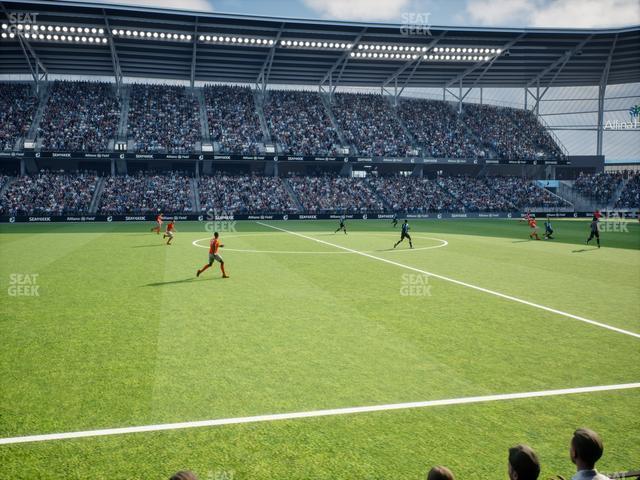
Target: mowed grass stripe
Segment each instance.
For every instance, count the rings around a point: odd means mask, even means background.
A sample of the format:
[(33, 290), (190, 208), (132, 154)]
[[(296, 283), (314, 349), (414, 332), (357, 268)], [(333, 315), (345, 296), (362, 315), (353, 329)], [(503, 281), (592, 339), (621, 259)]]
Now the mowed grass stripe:
[(640, 333), (633, 332), (600, 322), (592, 320), (549, 307), (515, 297), (454, 279), (420, 269), (411, 266), (346, 247), (278, 227), (258, 222), (259, 224), (317, 242), (332, 246), (376, 260), (419, 273), (480, 291), (506, 299), (570, 318), (626, 335), (640, 339)]

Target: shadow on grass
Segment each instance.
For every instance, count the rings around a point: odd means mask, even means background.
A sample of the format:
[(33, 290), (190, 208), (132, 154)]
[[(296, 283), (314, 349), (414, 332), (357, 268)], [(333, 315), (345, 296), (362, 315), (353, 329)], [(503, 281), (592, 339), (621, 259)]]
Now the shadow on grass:
[(164, 245), (164, 243), (159, 243), (161, 244), (153, 244), (139, 245), (135, 245), (130, 248), (141, 248), (152, 247), (156, 247)]
[(194, 277), (190, 277), (185, 279), (162, 282), (157, 282), (146, 284), (141, 287), (157, 287), (175, 284), (188, 283), (196, 281), (210, 281), (218, 279), (221, 279), (221, 277), (211, 277), (202, 279)]
[(591, 251), (596, 250), (598, 250), (598, 247), (593, 247), (589, 248), (585, 248), (576, 250), (572, 250), (572, 253), (579, 253)]

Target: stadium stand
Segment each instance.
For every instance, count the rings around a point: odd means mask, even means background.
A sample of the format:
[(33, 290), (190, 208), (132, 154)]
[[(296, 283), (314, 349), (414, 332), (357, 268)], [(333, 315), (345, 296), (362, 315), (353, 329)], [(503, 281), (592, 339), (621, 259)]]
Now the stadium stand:
[(204, 88), (206, 111), (211, 140), (219, 144), (219, 153), (234, 154), (254, 155), (259, 153), (260, 145), (263, 141), (263, 136), (258, 115), (256, 111), (252, 90), (246, 87), (213, 85), (209, 85)]
[(519, 177), (485, 177), (481, 178), (461, 177), (443, 177), (438, 178), (438, 184), (455, 197), (464, 205), (464, 210), (470, 212), (482, 212), (515, 211), (533, 207), (553, 208), (558, 207), (568, 207), (569, 204), (551, 194), (533, 183)]
[(586, 197), (593, 199), (599, 202), (608, 202), (611, 198), (623, 180), (623, 173), (618, 173), (601, 172), (596, 174), (585, 174), (581, 173), (576, 180), (574, 184), (574, 188)]
[(153, 85), (133, 84), (131, 92), (128, 122), (128, 136), (134, 140), (136, 151), (143, 153), (155, 153), (185, 154), (195, 152), (196, 142), (200, 140), (200, 128), (199, 105), (197, 100), (191, 92), (183, 86)]
[(279, 177), (249, 176), (219, 174), (214, 176), (199, 177), (198, 184), (201, 212), (223, 212), (227, 214), (240, 214), (286, 212), (292, 212), (296, 210), (295, 205), (284, 186), (283, 181)]
[(374, 94), (356, 94), (340, 93), (334, 95), (335, 100), (332, 109), (340, 127), (344, 132), (346, 141), (356, 147), (360, 155), (371, 156), (392, 156), (399, 157), (411, 155), (411, 141), (407, 136), (385, 97)]
[(465, 104), (463, 112), (463, 120), (484, 146), (492, 148), (500, 158), (526, 160), (533, 160), (544, 157), (557, 158), (562, 157), (562, 151), (540, 123), (536, 119), (532, 112), (523, 110), (489, 105)]
[(42, 141), (42, 149), (50, 151), (86, 151), (90, 152), (105, 151), (109, 150), (109, 142), (115, 139), (120, 113), (119, 101), (115, 94), (114, 85), (106, 82), (69, 81), (55, 81), (52, 86), (42, 120), (38, 129), (38, 136)]
[(451, 211), (463, 211), (464, 205), (458, 199), (450, 194), (436, 182), (427, 178), (407, 177), (385, 177), (371, 180), (378, 195), (384, 199), (387, 208), (396, 213), (419, 213)]
[(626, 209), (636, 209), (640, 208), (640, 172), (634, 172), (628, 174), (627, 182), (615, 204), (615, 208)]
[(146, 174), (142, 172), (135, 175), (111, 176), (106, 179), (99, 207), (100, 214), (138, 214), (162, 212), (167, 213), (176, 213), (181, 212), (188, 213), (193, 210), (192, 199), (191, 178), (181, 172), (173, 172), (166, 174)]
[(22, 83), (0, 83), (0, 150), (14, 150), (17, 141), (28, 133), (37, 105), (37, 99), (32, 94), (32, 88), (30, 84)]
[(264, 107), (264, 112), (268, 126), (273, 138), (279, 143), (281, 153), (288, 155), (336, 155), (340, 141), (322, 102), (317, 93), (298, 91), (273, 90), (268, 93), (268, 99)]
[(95, 191), (98, 177), (94, 172), (82, 172), (70, 173), (42, 171), (36, 175), (20, 177), (10, 184), (0, 200), (0, 209), (3, 215), (32, 215), (42, 214), (51, 215), (74, 214), (87, 212)]
[(486, 154), (485, 150), (466, 129), (463, 123), (451, 106), (448, 102), (414, 99), (402, 99), (397, 110), (400, 117), (423, 150), (424, 155), (436, 158), (484, 158)]
[(288, 179), (291, 186), (301, 203), (305, 211), (312, 213), (338, 212), (345, 213), (358, 213), (381, 212), (385, 210), (383, 201), (376, 195), (373, 182), (368, 178), (350, 178), (325, 175), (309, 177), (294, 176)]

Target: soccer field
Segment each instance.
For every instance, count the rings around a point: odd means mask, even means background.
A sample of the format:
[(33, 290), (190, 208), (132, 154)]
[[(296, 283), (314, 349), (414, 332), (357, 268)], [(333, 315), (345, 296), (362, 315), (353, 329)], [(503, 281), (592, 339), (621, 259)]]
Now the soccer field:
[[(387, 221), (347, 221), (348, 235), (336, 233), (337, 221), (237, 222), (221, 235), (228, 279), (222, 279), (217, 263), (197, 279), (194, 273), (207, 261), (209, 232), (204, 223), (177, 223), (174, 244), (168, 247), (146, 224), (0, 225), (1, 346), (0, 379), (0, 479), (165, 479), (176, 470), (191, 469), (204, 479), (421, 479), (430, 465), (445, 464), (465, 479), (506, 479), (507, 448), (523, 441), (540, 454), (544, 478), (574, 471), (567, 454), (572, 430), (585, 425), (600, 433), (606, 446), (599, 470), (614, 471), (640, 467), (640, 227), (636, 221), (602, 234), (603, 249), (585, 245), (588, 221), (555, 221), (556, 240), (530, 241), (526, 224), (508, 220), (410, 221), (414, 250), (405, 242), (393, 249), (400, 232)], [(67, 437), (24, 438), (78, 431)]]

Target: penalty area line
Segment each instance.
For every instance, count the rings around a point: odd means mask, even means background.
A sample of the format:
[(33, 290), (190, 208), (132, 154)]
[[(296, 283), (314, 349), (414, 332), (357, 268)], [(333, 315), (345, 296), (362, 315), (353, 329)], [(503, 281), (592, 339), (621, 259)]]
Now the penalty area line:
[(632, 389), (640, 388), (640, 383), (607, 385), (527, 392), (467, 397), (404, 403), (378, 405), (276, 414), (175, 423), (94, 430), (47, 434), (5, 438), (0, 438), (0, 445), (50, 441), (136, 433), (166, 431), (183, 429), (220, 426), (310, 418), (365, 413), (468, 404), (566, 395)]
[(313, 241), (357, 254), (372, 259), (439, 279), (499, 297), (508, 300), (526, 305), (579, 321), (595, 326), (640, 339), (640, 334), (576, 315), (529, 301), (482, 287), (451, 278), (404, 264), (367, 253), (332, 243), (319, 239), (258, 221), (257, 224), (273, 229)]

